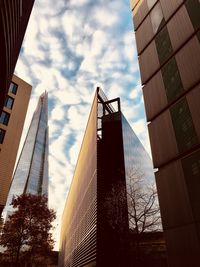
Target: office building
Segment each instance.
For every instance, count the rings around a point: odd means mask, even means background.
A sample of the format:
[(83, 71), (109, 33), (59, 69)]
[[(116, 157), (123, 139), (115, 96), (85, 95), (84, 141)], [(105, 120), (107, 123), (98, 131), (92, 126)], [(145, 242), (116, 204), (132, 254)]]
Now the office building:
[(5, 98), (7, 94), (15, 67), (19, 54), (24, 36), (34, 2), (34, 0), (0, 0), (0, 42), (1, 46), (0, 55), (0, 89), (1, 87), (0, 94), (0, 113), (3, 107)]
[(200, 196), (199, 192), (200, 184), (200, 110), (199, 106), (200, 92), (200, 0), (159, 0), (132, 0), (131, 5), (133, 13), (134, 24), (144, 98), (154, 166), (157, 170), (156, 175), (156, 180), (168, 255), (169, 266), (191, 266), (195, 267), (200, 266)]
[(63, 213), (60, 243), (59, 263), (59, 267), (75, 267), (82, 266), (93, 267), (91, 266), (106, 267), (129, 266), (129, 230), (128, 209), (126, 193), (126, 180), (132, 170), (141, 170), (146, 178), (147, 183), (154, 179), (152, 164), (150, 158), (137, 137), (131, 128), (121, 111), (119, 98), (108, 100), (100, 89), (98, 88), (96, 92), (83, 140), (73, 178), (70, 190)]
[(40, 96), (37, 107), (33, 115), (31, 123), (19, 158), (13, 177), (4, 211), (5, 216), (6, 218), (6, 214), (12, 211), (12, 206), (10, 206), (13, 196), (20, 195), (24, 193), (28, 193), (41, 195), (44, 194), (48, 197), (48, 97), (46, 92)]
[(11, 181), (17, 154), (24, 123), (29, 101), (32, 87), (24, 81), (14, 75), (11, 83), (9, 89), (6, 99), (4, 107), (0, 117), (0, 215), (6, 203), (7, 196)]

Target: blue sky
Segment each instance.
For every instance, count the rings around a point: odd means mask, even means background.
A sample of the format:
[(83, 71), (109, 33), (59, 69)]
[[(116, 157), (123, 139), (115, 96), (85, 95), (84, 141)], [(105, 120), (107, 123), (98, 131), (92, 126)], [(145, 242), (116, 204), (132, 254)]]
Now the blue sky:
[(32, 94), (22, 139), (24, 138), (39, 96), (44, 90), (48, 90), (49, 100), (49, 177), (50, 181), (49, 196), (49, 205), (57, 211), (56, 229), (54, 235), (57, 242), (56, 249), (58, 249), (60, 222), (64, 205), (73, 175), (74, 169), (87, 121), (96, 86), (100, 86), (109, 98), (120, 97), (123, 112), (136, 133), (147, 150), (150, 151), (146, 126), (137, 57), (129, 0), (68, 0), (35, 0), (35, 4), (27, 30), (20, 56), (17, 64), (15, 73), (33, 86)]

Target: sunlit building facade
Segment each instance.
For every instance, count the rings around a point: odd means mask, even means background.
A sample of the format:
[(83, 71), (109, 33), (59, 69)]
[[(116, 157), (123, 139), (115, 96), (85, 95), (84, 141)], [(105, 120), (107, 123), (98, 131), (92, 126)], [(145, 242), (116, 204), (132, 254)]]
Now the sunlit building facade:
[(11, 0), (7, 1), (3, 0), (0, 0), (0, 42), (1, 46), (0, 53), (0, 113), (3, 107), (5, 98), (7, 94), (14, 71), (15, 67), (20, 51), (22, 43), (25, 33), (34, 2), (34, 0)]
[(32, 87), (27, 83), (18, 77), (14, 75), (12, 79), (2, 112), (0, 112), (0, 215), (5, 205), (14, 169), (16, 159), (21, 136), (26, 115)]
[(59, 267), (73, 267), (84, 266), (91, 267), (96, 266), (100, 267), (129, 266), (129, 237), (128, 207), (126, 195), (126, 179), (132, 169), (142, 170), (147, 182), (151, 182), (154, 178), (153, 170), (151, 160), (144, 148), (126, 120), (121, 111), (119, 98), (108, 100), (98, 87), (93, 103), (77, 163), (70, 190), (63, 213), (60, 243), (59, 262)]
[(131, 5), (133, 13), (134, 25), (144, 97), (154, 166), (157, 170), (156, 175), (156, 180), (167, 249), (169, 266), (192, 266), (196, 267), (200, 265), (200, 196), (199, 191), (200, 183), (200, 110), (199, 106), (200, 94), (200, 0), (159, 0), (132, 0)]
[(22, 150), (14, 173), (6, 204), (4, 211), (5, 214), (10, 211), (12, 211), (12, 206), (10, 206), (13, 196), (20, 195), (24, 193), (28, 193), (40, 195), (44, 194), (48, 197), (48, 96), (46, 92), (40, 96), (38, 104), (33, 116)]

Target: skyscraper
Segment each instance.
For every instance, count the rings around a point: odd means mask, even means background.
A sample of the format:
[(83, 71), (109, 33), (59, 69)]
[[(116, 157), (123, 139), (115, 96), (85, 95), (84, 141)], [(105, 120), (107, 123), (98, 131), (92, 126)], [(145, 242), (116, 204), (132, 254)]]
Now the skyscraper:
[(14, 173), (12, 181), (7, 200), (6, 206), (4, 210), (5, 213), (13, 209), (10, 204), (14, 195), (19, 195), (23, 193), (39, 194), (37, 195), (43, 194), (48, 195), (48, 97), (46, 92), (40, 96), (38, 104), (33, 116), (22, 150)]
[[(69, 194), (66, 203), (62, 219), (62, 224), (60, 246), (59, 267), (66, 267), (91, 266), (106, 267), (129, 266), (128, 249), (129, 222), (128, 221), (128, 208), (126, 194), (126, 179), (132, 169), (141, 169), (146, 179), (147, 184), (154, 178), (151, 160), (137, 137), (126, 120), (121, 111), (119, 98), (108, 100), (98, 87), (93, 103), (81, 148)], [(115, 194), (118, 190), (119, 194)]]
[(24, 81), (14, 75), (8, 92), (3, 110), (0, 114), (0, 215), (6, 203), (8, 192), (12, 178), (12, 176), (16, 159), (21, 136), (25, 118), (27, 110), (31, 92), (32, 87)]
[(0, 53), (0, 113), (3, 107), (5, 98), (9, 87), (21, 47), (24, 36), (34, 2), (34, 0), (11, 0), (7, 1), (3, 0), (0, 0), (0, 42), (1, 46)]
[(199, 105), (200, 91), (200, 0), (194, 0), (162, 0), (158, 1), (154, 0), (132, 0), (131, 5), (133, 13), (135, 30), (145, 105), (146, 109), (154, 167), (158, 169), (156, 173), (156, 179), (168, 255), (169, 266), (200, 266), (200, 197), (199, 191), (200, 185), (200, 113)]

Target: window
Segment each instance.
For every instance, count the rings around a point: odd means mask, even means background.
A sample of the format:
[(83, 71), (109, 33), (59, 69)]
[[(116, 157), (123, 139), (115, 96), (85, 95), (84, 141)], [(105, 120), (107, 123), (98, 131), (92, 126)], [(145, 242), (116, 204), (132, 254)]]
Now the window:
[(165, 87), (166, 93), (168, 100), (168, 102), (170, 102), (174, 100), (184, 91), (181, 79), (176, 61), (174, 57), (165, 65), (164, 65), (162, 69), (161, 69), (163, 80)]
[(186, 98), (183, 98), (173, 106), (170, 110), (173, 125), (176, 137), (178, 147), (180, 152), (183, 152), (190, 148), (198, 143), (198, 138), (194, 127), (192, 118), (188, 104)]
[(187, 185), (187, 188), (190, 200), (192, 201), (190, 202), (194, 213), (195, 219), (198, 220), (200, 219), (199, 209), (200, 207), (199, 202), (200, 204), (200, 196), (199, 192), (200, 182), (199, 176), (200, 178), (200, 151), (198, 150), (189, 156), (181, 160), (182, 165), (185, 177), (185, 181)]
[(162, 64), (169, 58), (173, 51), (171, 44), (171, 43), (167, 27), (165, 26), (158, 34), (155, 38), (155, 41), (157, 49), (159, 59), (160, 63), (161, 64)]
[(4, 139), (5, 134), (5, 130), (4, 130), (0, 128), (0, 144), (2, 144)]
[(14, 103), (14, 99), (12, 97), (8, 96), (6, 96), (5, 104), (5, 108), (6, 107), (10, 109), (12, 109), (13, 103)]
[(0, 118), (0, 123), (5, 124), (3, 125), (8, 125), (10, 114), (4, 111), (2, 111)]
[[(152, 26), (154, 34), (156, 34), (159, 30), (165, 23), (165, 21), (162, 10), (160, 2), (159, 1), (150, 13), (151, 23), (152, 21)], [(153, 1), (152, 4), (148, 3), (149, 7), (151, 6), (152, 7), (155, 1)], [(150, 2), (149, 0), (148, 2)]]
[(186, 1), (185, 5), (189, 15), (192, 23), (194, 27), (195, 31), (196, 30), (200, 27), (200, 4), (199, 0), (189, 0), (187, 1)]
[(9, 88), (9, 92), (10, 92), (16, 95), (17, 91), (17, 86), (18, 88), (17, 84), (16, 84), (12, 82), (11, 83)]

